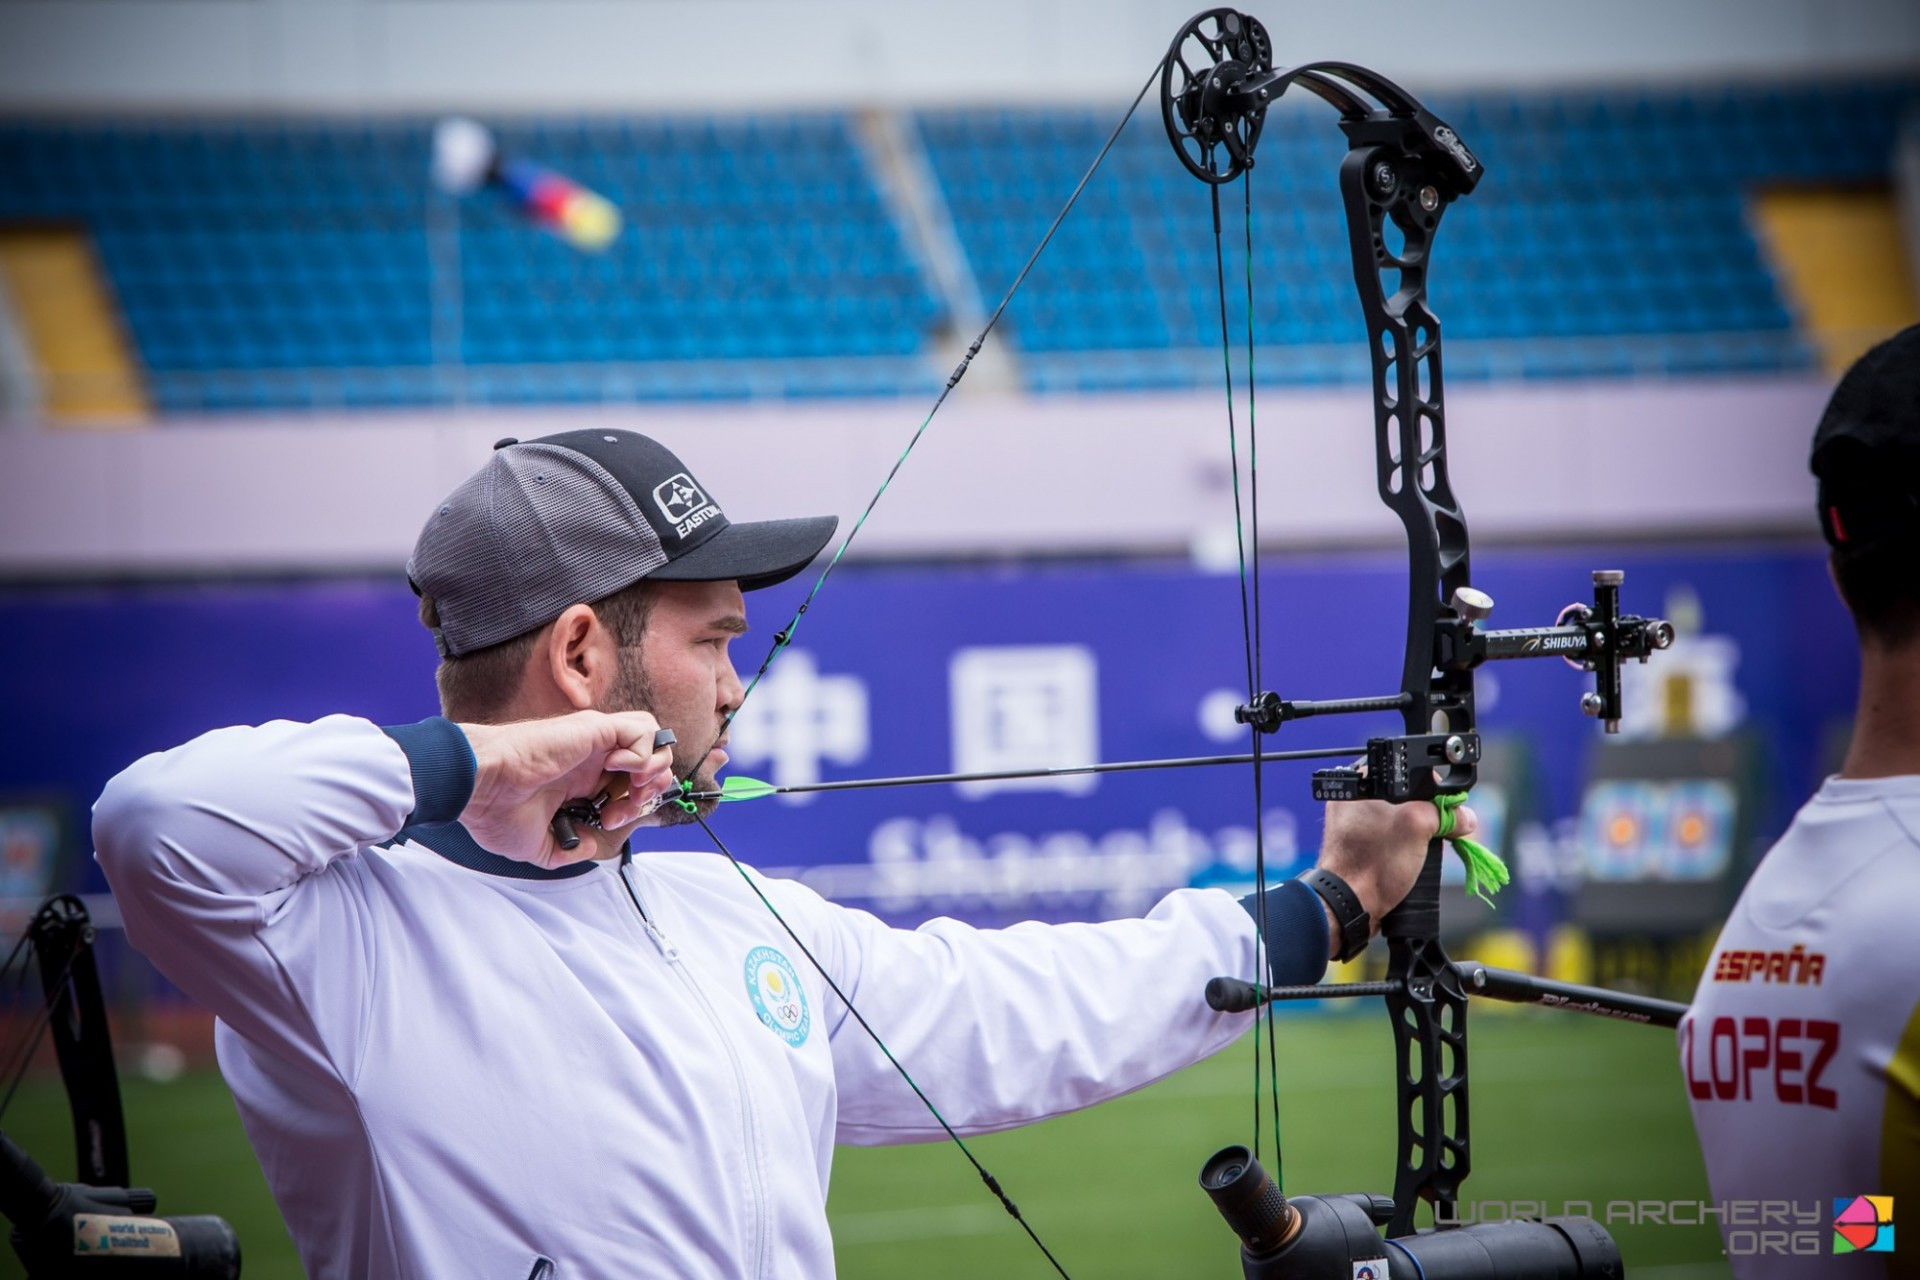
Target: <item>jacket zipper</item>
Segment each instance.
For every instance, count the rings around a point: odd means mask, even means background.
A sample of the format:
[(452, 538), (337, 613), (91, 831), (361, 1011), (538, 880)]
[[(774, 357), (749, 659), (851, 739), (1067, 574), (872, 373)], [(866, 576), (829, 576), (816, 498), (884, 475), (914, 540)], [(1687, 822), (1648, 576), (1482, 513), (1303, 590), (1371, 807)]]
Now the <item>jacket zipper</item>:
[(617, 872), (646, 931), (693, 997), (725, 1052), (734, 1077), (744, 1136), (749, 1144), (748, 1167), (751, 1183), (750, 1257), (755, 1275), (767, 1275), (765, 1206), (766, 1200), (759, 1155), (762, 1144), (746, 1073), (736, 1048), (714, 1008), (692, 973), (682, 963), (678, 951), (645, 910), (641, 897), (629, 876), (630, 855), (623, 853)]

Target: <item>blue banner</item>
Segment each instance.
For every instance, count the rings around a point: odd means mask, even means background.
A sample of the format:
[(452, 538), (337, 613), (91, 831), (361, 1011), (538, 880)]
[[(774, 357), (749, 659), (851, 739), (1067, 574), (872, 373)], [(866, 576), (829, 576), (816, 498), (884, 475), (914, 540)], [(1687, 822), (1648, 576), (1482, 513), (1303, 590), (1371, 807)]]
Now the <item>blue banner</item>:
[[(1247, 735), (1231, 719), (1249, 684), (1239, 581), (1177, 564), (1073, 563), (979, 567), (845, 567), (837, 573), (735, 725), (732, 770), (780, 784), (904, 774), (1000, 770), (1247, 751)], [(0, 746), (0, 792), (66, 794), (85, 833), (85, 807), (112, 773), (140, 755), (225, 724), (349, 712), (391, 724), (434, 714), (432, 646), (401, 582), (319, 581), (11, 590), (0, 597), (6, 735)], [(1251, 770), (1243, 766), (773, 798), (721, 807), (714, 826), (746, 863), (799, 874), (828, 894), (903, 922), (952, 913), (985, 923), (1137, 914), (1171, 886), (1239, 879), (1252, 869), (1256, 809)], [(1629, 674), (1630, 732), (1755, 733), (1770, 746), (1756, 835), (1769, 840), (1817, 782), (1825, 743), (1850, 712), (1858, 667), (1850, 623), (1833, 596), (1819, 548), (1740, 547), (1684, 550), (1487, 550), (1476, 559), (1475, 583), (1497, 601), (1490, 627), (1546, 626), (1566, 604), (1591, 598), (1590, 569), (1625, 569), (1624, 608), (1681, 622), (1681, 645)], [(1396, 693), (1405, 633), (1405, 560), (1384, 552), (1271, 560), (1260, 581), (1262, 636), (1255, 683), (1293, 699)], [(1524, 806), (1546, 824), (1573, 823), (1598, 728), (1578, 710), (1589, 679), (1557, 660), (1489, 664), (1479, 675), (1481, 730), (1530, 747), (1537, 785)], [(1310, 863), (1321, 831), (1304, 763), (1264, 770), (1265, 847), (1271, 872), (1286, 875)], [(1398, 732), (1397, 717), (1376, 715), (1291, 723), (1268, 742), (1273, 750), (1361, 744), (1369, 733)], [(749, 675), (811, 579), (749, 597), (752, 633), (735, 644), (735, 663)], [(635, 848), (699, 846), (705, 837), (687, 828), (641, 834)], [(64, 888), (101, 886), (86, 857), (63, 873)]]

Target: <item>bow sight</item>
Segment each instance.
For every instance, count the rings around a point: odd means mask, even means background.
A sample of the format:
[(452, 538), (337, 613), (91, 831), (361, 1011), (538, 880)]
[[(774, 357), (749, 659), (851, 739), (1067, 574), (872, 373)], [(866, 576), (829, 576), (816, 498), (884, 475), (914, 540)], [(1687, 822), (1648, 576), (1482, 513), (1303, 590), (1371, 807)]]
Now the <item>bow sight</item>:
[[(1673, 642), (1669, 623), (1619, 613), (1620, 572), (1593, 573), (1594, 605), (1571, 607), (1551, 627), (1481, 631), (1493, 601), (1470, 585), (1467, 527), (1448, 478), (1439, 322), (1427, 305), (1427, 274), (1433, 238), (1450, 204), (1475, 190), (1485, 169), (1457, 132), (1386, 77), (1349, 63), (1321, 62), (1276, 70), (1269, 35), (1259, 20), (1231, 9), (1213, 9), (1192, 18), (1173, 40), (1160, 72), (1162, 116), (1171, 145), (1188, 171), (1211, 187), (1219, 239), (1219, 187), (1251, 171), (1269, 107), (1295, 85), (1334, 106), (1350, 145), (1338, 175), (1371, 358), (1378, 492), (1406, 528), (1410, 554), (1407, 642), (1400, 694), (1326, 701), (1290, 701), (1254, 688), (1235, 718), (1250, 727), (1256, 750), (1289, 719), (1398, 710), (1405, 733), (1368, 740), (1365, 765), (1317, 770), (1312, 789), (1317, 800), (1422, 800), (1473, 786), (1480, 757), (1471, 673), (1484, 661), (1560, 656), (1596, 675), (1581, 708), (1615, 733), (1621, 716), (1621, 667)], [(1276, 999), (1382, 994), (1393, 1022), (1398, 1057), (1399, 1153), (1394, 1196), (1303, 1197), (1290, 1205), (1244, 1148), (1228, 1148), (1209, 1162), (1201, 1181), (1241, 1237), (1248, 1277), (1355, 1275), (1366, 1260), (1392, 1257), (1428, 1276), (1619, 1274), (1618, 1253), (1604, 1231), (1586, 1219), (1414, 1232), (1414, 1206), (1425, 1199), (1447, 1220), (1469, 1169), (1466, 998), (1478, 993), (1673, 1026), (1683, 1007), (1451, 963), (1437, 939), (1442, 842), (1434, 840), (1413, 891), (1380, 924), (1389, 946), (1388, 977), (1377, 984), (1266, 990), (1225, 978), (1210, 985), (1209, 1001), (1216, 1009), (1246, 1009)]]

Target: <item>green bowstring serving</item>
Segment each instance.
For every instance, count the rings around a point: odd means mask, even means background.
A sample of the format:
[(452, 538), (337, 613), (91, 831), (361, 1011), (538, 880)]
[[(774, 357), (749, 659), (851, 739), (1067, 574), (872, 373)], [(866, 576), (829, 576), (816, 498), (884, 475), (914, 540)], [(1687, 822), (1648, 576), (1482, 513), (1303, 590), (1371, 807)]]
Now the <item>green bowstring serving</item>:
[(1438, 838), (1449, 841), (1460, 856), (1464, 865), (1466, 891), (1492, 906), (1492, 895), (1510, 882), (1510, 872), (1503, 860), (1487, 847), (1467, 836), (1453, 834), (1456, 823), (1455, 810), (1468, 799), (1465, 792), (1437, 794), (1432, 800), (1439, 814)]

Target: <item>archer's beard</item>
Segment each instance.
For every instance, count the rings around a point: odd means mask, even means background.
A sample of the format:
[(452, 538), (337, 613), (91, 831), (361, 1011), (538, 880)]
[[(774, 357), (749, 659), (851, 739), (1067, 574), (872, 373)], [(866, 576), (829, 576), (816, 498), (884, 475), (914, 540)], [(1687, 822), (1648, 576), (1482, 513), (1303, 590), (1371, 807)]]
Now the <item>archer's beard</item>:
[[(657, 716), (655, 691), (644, 670), (640, 647), (634, 646), (622, 649), (618, 676), (598, 709), (607, 712), (638, 710)], [(676, 741), (673, 747), (673, 773), (676, 778), (690, 781), (694, 791), (712, 792), (719, 790), (715, 771), (704, 767), (705, 757), (711, 753), (712, 741), (704, 736), (698, 742), (681, 739), (676, 729)], [(653, 815), (651, 826), (687, 825), (711, 814), (717, 802), (714, 798), (692, 801), (696, 809), (692, 812), (671, 801), (663, 804)]]

